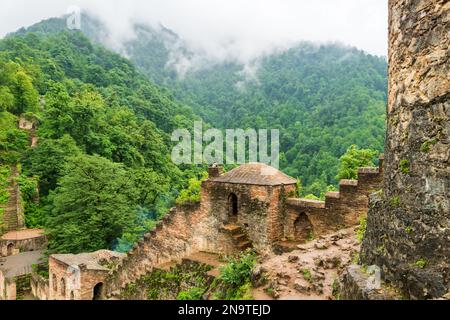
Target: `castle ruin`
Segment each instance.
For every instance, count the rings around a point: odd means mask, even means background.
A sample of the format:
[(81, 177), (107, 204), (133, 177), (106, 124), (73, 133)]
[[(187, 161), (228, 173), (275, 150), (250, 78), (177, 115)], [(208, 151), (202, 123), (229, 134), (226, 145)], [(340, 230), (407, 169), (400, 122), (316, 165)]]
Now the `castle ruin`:
[[(259, 163), (248, 163), (240, 166), (226, 173), (218, 166), (209, 167), (209, 178), (202, 183), (200, 203), (190, 203), (173, 208), (153, 230), (145, 235), (126, 255), (118, 255), (106, 250), (95, 253), (84, 253), (76, 255), (60, 254), (50, 256), (49, 271), (49, 282), (40, 284), (37, 279), (33, 279), (33, 289), (39, 299), (69, 299), (120, 298), (122, 292), (128, 284), (134, 283), (143, 276), (165, 265), (188, 258), (204, 256), (208, 254), (233, 255), (251, 246), (262, 256), (269, 255), (278, 249), (286, 250), (306, 240), (310, 234), (317, 236), (356, 224), (361, 213), (367, 212), (369, 192), (379, 189), (382, 173), (381, 168), (359, 168), (359, 180), (342, 180), (339, 192), (327, 193), (325, 202), (294, 198), (296, 190), (296, 180), (267, 165)], [(107, 259), (101, 265), (99, 253), (113, 257), (114, 263)]]

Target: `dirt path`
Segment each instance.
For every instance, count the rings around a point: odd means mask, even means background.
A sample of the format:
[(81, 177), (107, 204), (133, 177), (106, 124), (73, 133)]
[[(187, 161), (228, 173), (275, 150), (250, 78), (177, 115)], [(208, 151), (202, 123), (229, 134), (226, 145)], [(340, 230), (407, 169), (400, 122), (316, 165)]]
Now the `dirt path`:
[(338, 272), (346, 266), (350, 264), (356, 253), (359, 249), (359, 244), (355, 237), (355, 228), (344, 229), (337, 232), (298, 246), (298, 249), (291, 252), (271, 256), (259, 265), (261, 269), (266, 275), (267, 281), (266, 285), (255, 289), (253, 293), (256, 300), (261, 299), (268, 299), (270, 296), (280, 300), (287, 300), (298, 299), (302, 300), (319, 299), (332, 299), (333, 283), (338, 276)]

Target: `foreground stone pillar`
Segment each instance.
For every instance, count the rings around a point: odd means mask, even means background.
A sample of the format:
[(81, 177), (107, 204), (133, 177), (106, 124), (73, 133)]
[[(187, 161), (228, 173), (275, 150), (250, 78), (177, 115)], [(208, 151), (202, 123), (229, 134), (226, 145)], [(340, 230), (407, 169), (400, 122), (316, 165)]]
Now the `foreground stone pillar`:
[(384, 189), (381, 197), (372, 200), (367, 222), (367, 231), (362, 245), (361, 262), (368, 265), (375, 264), (381, 267), (383, 278), (397, 286), (407, 298), (427, 298), (440, 297), (449, 291), (450, 225), (450, 168), (449, 164), (450, 150), (450, 68), (449, 64), (450, 22), (450, 0), (389, 0), (389, 92), (387, 114), (387, 131), (385, 157)]

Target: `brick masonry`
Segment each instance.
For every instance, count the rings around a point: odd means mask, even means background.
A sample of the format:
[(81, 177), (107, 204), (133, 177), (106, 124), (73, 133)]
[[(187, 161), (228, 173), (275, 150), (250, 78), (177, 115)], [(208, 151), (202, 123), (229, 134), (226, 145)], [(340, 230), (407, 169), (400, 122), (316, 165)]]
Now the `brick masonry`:
[(312, 236), (317, 236), (357, 224), (360, 216), (367, 213), (370, 193), (380, 190), (382, 185), (383, 169), (383, 156), (380, 156), (380, 168), (359, 168), (358, 173), (358, 180), (341, 180), (339, 186), (339, 192), (328, 192), (325, 197), (325, 201), (321, 201), (293, 198), (286, 199), (286, 213), (284, 223), (284, 234), (287, 239), (293, 241), (298, 240), (299, 235), (296, 231), (296, 221), (303, 216), (308, 219), (312, 227), (311, 235), (303, 235), (302, 239)]

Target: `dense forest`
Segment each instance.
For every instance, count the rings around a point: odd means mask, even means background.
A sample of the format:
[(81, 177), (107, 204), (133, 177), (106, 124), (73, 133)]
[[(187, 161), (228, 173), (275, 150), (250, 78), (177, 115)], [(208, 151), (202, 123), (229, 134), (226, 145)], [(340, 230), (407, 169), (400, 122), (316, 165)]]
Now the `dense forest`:
[[(234, 61), (223, 62), (207, 61), (200, 68), (180, 69), (180, 60), (198, 59), (175, 33), (163, 27), (158, 29), (136, 25), (136, 39), (125, 44), (121, 51), (128, 59), (103, 47), (108, 32), (98, 21), (84, 15), (83, 32), (65, 30), (65, 19), (50, 19), (8, 36), (0, 42), (0, 202), (5, 204), (9, 195), (5, 192), (10, 169), (16, 165), (20, 174), (18, 178), (24, 200), (27, 228), (44, 227), (50, 239), (49, 252), (72, 253), (108, 248), (125, 251), (173, 205), (199, 199), (200, 180), (205, 178), (204, 166), (175, 166), (170, 159), (171, 146), (170, 135), (175, 128), (192, 128), (195, 120), (203, 119), (206, 126), (222, 129), (232, 128), (279, 129), (281, 141), (280, 165), (284, 172), (299, 179), (299, 195), (311, 198), (323, 197), (325, 192), (335, 188), (340, 178), (357, 178), (356, 167), (375, 164), (377, 153), (383, 150), (386, 94), (386, 60), (349, 47), (303, 43), (288, 50), (259, 57), (247, 65)], [(30, 134), (16, 127), (20, 116), (38, 124), (35, 134), (40, 140), (36, 147), (30, 148)]]
[[(49, 35), (29, 33), (25, 35), (9, 37), (0, 41), (0, 155), (3, 183), (7, 177), (10, 166), (17, 164), (21, 174), (18, 179), (25, 202), (26, 223), (28, 227), (45, 227), (50, 239), (49, 247), (52, 252), (79, 252), (113, 247), (124, 251), (173, 204), (178, 190), (187, 187), (188, 180), (199, 176), (201, 168), (178, 168), (170, 160), (170, 132), (179, 127), (191, 127), (194, 117), (190, 109), (174, 101), (167, 91), (158, 88), (137, 71), (130, 62), (116, 54), (94, 44), (80, 32), (68, 31)], [(39, 142), (36, 147), (30, 148), (28, 133), (17, 128), (19, 115), (36, 123)], [(39, 205), (34, 200), (39, 189)], [(8, 195), (2, 195), (3, 202)]]
[[(231, 128), (280, 129), (280, 167), (285, 173), (301, 179), (303, 186), (303, 195), (312, 193), (318, 195), (330, 185), (337, 185), (339, 159), (351, 145), (382, 151), (384, 144), (386, 95), (387, 89), (386, 62), (384, 58), (373, 56), (356, 49), (334, 44), (322, 45), (303, 43), (284, 52), (263, 56), (246, 65), (237, 62), (211, 63), (204, 68), (188, 70), (180, 76), (173, 71), (178, 64), (170, 65), (171, 54), (166, 52), (168, 61), (163, 72), (155, 74), (155, 68), (162, 63), (146, 52), (156, 53), (154, 48), (167, 42), (168, 35), (156, 37), (153, 32), (150, 39), (141, 39), (150, 33), (139, 32), (139, 38), (128, 46), (127, 55), (153, 80), (170, 88), (178, 99), (191, 106), (205, 121), (218, 128)], [(186, 52), (187, 57), (193, 54)], [(173, 45), (165, 45), (170, 49)]]
[[(168, 89), (178, 101), (188, 106), (209, 125), (221, 129), (235, 128), (280, 129), (280, 167), (286, 173), (301, 180), (303, 195), (313, 194), (318, 196), (331, 185), (336, 186), (338, 181), (339, 159), (353, 145), (382, 152), (384, 145), (386, 95), (387, 89), (387, 63), (385, 58), (371, 55), (357, 49), (337, 44), (317, 44), (302, 42), (290, 49), (263, 55), (245, 64), (232, 60), (219, 62), (203, 57), (202, 53), (194, 52), (184, 40), (171, 30), (161, 25), (153, 27), (138, 24), (134, 25), (135, 37), (122, 45), (119, 51), (126, 56), (146, 75), (157, 84)], [(91, 16), (83, 14), (81, 27), (84, 34), (97, 43), (108, 44), (108, 30), (101, 22)], [(20, 29), (17, 34), (32, 32), (43, 34), (53, 33), (65, 28), (65, 20), (54, 18), (36, 24), (27, 29)], [(369, 164), (376, 163), (377, 159), (373, 157)]]

